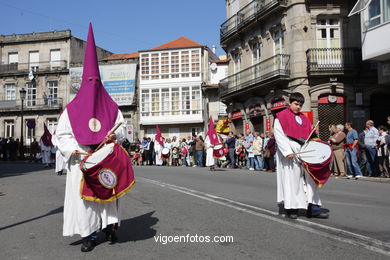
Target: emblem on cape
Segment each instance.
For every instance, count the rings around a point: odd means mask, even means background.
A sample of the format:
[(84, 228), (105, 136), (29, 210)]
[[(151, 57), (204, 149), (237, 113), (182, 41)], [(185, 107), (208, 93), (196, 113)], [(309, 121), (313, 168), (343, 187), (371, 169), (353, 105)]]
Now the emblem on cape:
[(303, 123), (302, 119), (297, 115), (295, 117), (295, 121), (300, 125), (304, 124)]
[(99, 120), (95, 118), (91, 118), (89, 121), (89, 129), (93, 132), (99, 132), (101, 128), (101, 124)]
[(115, 173), (109, 169), (105, 168), (107, 169), (103, 169), (98, 173), (98, 177), (99, 181), (105, 188), (112, 189), (117, 185), (117, 177)]
[(219, 153), (221, 155), (223, 155), (223, 150), (220, 150)]
[(214, 135), (213, 133), (213, 139), (217, 138), (216, 137), (215, 133)]

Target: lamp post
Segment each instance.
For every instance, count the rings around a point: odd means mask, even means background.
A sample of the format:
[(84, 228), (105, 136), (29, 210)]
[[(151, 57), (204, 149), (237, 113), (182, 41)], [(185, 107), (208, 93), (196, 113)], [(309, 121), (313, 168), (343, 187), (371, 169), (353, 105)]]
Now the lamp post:
[(21, 147), (20, 154), (21, 159), (24, 159), (24, 150), (23, 129), (24, 122), (23, 121), (23, 113), (24, 101), (26, 97), (26, 91), (23, 87), (19, 92), (20, 92), (21, 106)]

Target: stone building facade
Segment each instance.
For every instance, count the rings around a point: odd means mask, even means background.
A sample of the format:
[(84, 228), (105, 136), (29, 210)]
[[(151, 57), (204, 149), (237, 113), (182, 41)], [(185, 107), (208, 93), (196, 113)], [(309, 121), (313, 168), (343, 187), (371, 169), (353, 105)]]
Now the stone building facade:
[(314, 0), (308, 1), (286, 0), (226, 0), (227, 19), (221, 26), (221, 44), (227, 53), (229, 60), (229, 76), (222, 80), (219, 95), (221, 99), (227, 106), (232, 128), (237, 132), (254, 131), (264, 132), (272, 127), (273, 117), (272, 110), (281, 104), (272, 101), (281, 96), (288, 100), (289, 93), (298, 91), (304, 95), (306, 100), (303, 110), (313, 122), (320, 121), (320, 136), (325, 139), (328, 135), (328, 125), (352, 121), (356, 128), (361, 129), (366, 119), (375, 119), (383, 116), (376, 113), (374, 100), (377, 95), (389, 95), (389, 89), (380, 87), (377, 82), (375, 64), (362, 62), (360, 39), (360, 22), (358, 17), (347, 17), (355, 1), (326, 1)]
[[(73, 36), (70, 30), (37, 33), (0, 35), (0, 137), (7, 137), (20, 138), (23, 133), (24, 144), (28, 146), (34, 138), (39, 139), (42, 135), (44, 122), (48, 127), (52, 133), (56, 127), (59, 115), (69, 100), (69, 90), (70, 86), (69, 69), (71, 63), (79, 63), (83, 62), (85, 42)], [(21, 122), (21, 104), (20, 89), (26, 90), (26, 98), (23, 104), (23, 122)], [(97, 47), (98, 58), (101, 59), (110, 55), (112, 53)]]

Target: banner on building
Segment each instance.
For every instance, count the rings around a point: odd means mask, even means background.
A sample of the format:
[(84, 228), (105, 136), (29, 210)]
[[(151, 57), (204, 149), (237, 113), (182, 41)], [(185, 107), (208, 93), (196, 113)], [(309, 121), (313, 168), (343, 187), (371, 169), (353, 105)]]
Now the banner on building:
[[(120, 106), (129, 105), (133, 104), (135, 90), (136, 64), (112, 64), (108, 65), (103, 65), (99, 66), (101, 80), (105, 88), (108, 93), (116, 103)], [(70, 79), (71, 83), (70, 94), (70, 98), (69, 102), (74, 98), (80, 86), (81, 82), (83, 67), (76, 67), (74, 68), (70, 68)]]

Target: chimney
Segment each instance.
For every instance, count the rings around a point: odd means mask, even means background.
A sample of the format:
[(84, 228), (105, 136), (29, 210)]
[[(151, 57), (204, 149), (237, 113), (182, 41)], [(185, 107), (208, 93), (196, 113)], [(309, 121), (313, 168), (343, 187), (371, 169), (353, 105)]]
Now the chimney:
[(215, 55), (216, 53), (216, 48), (218, 48), (214, 45), (212, 45), (212, 51)]

